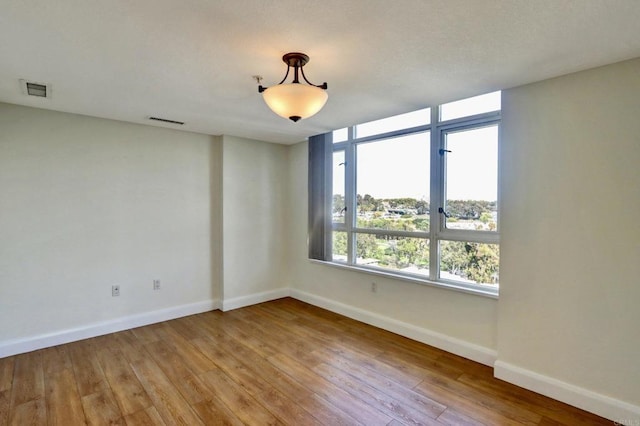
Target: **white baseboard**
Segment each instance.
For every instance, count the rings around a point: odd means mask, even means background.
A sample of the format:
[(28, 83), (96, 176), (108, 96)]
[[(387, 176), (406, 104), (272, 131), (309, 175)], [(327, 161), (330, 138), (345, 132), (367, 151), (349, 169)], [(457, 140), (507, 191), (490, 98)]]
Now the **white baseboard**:
[(228, 299), (223, 299), (221, 308), (224, 312), (248, 306), (282, 298), (290, 296), (290, 288), (282, 288), (280, 289), (273, 290)]
[(31, 337), (0, 342), (0, 358), (76, 341), (138, 327), (213, 310), (219, 309), (220, 303), (218, 299), (205, 301), (182, 305), (123, 317), (56, 332)]
[(614, 421), (620, 425), (637, 424), (640, 420), (640, 406), (635, 405), (588, 390), (514, 365), (498, 360), (494, 366), (494, 376), (500, 379), (585, 410)]
[(290, 294), (294, 298), (368, 324), (438, 348), (463, 357), (489, 366), (493, 366), (497, 357), (496, 351), (436, 332), (368, 311), (315, 295), (295, 289), (291, 289)]

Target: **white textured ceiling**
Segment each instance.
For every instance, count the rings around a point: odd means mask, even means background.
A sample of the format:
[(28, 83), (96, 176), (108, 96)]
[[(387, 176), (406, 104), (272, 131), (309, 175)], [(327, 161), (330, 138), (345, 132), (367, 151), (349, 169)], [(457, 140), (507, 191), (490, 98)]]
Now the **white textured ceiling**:
[[(640, 56), (640, 0), (339, 0), (0, 0), (0, 101), (171, 128), (175, 126), (150, 122), (149, 115), (187, 122), (179, 129), (213, 135), (226, 134), (288, 144), (298, 142), (310, 135), (435, 104), (523, 84)], [(286, 68), (280, 57), (288, 51), (305, 51), (311, 58), (305, 73), (314, 84), (329, 82), (329, 102), (316, 116), (294, 124), (273, 114), (263, 102), (251, 75), (262, 74), (266, 86), (281, 81)], [(52, 84), (52, 99), (27, 97), (20, 91), (19, 78)]]

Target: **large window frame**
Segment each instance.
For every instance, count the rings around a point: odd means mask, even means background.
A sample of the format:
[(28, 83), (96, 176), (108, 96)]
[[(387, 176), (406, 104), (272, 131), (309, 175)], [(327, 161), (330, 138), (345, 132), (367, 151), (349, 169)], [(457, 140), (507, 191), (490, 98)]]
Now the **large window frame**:
[[(466, 282), (453, 279), (443, 278), (440, 269), (440, 243), (450, 241), (499, 245), (500, 237), (499, 216), (496, 211), (496, 228), (491, 230), (455, 229), (446, 227), (447, 219), (445, 193), (446, 183), (446, 160), (448, 153), (446, 142), (448, 134), (493, 126), (497, 128), (498, 154), (500, 149), (500, 135), (501, 111), (497, 110), (448, 120), (441, 121), (442, 106), (431, 107), (429, 124), (422, 125), (358, 138), (356, 133), (357, 125), (346, 128), (346, 140), (332, 142), (335, 132), (319, 135), (323, 143), (324, 161), (321, 167), (325, 169), (321, 182), (310, 186), (310, 196), (314, 195), (318, 197), (318, 188), (324, 186), (324, 192), (319, 196), (324, 202), (324, 231), (315, 230), (316, 238), (322, 238), (322, 245), (324, 253), (309, 257), (337, 266), (360, 270), (365, 272), (390, 276), (425, 284), (440, 286), (493, 297), (498, 297), (499, 286)], [(357, 226), (357, 187), (358, 147), (364, 144), (429, 132), (429, 157), (430, 177), (429, 200), (429, 231), (410, 231), (383, 229), (361, 228)], [(365, 234), (380, 236), (419, 238), (428, 240), (429, 250), (429, 276), (375, 266), (364, 265), (357, 263), (356, 246), (356, 237)], [(333, 191), (333, 155), (344, 151), (344, 197), (346, 209), (343, 220), (333, 221), (331, 195)], [(346, 252), (346, 259), (335, 260), (331, 252), (331, 239), (335, 232), (345, 232), (347, 237)], [(310, 223), (310, 239), (313, 240), (313, 227)], [(310, 157), (310, 167), (314, 166), (314, 159)], [(340, 129), (340, 135), (344, 135), (344, 129)]]

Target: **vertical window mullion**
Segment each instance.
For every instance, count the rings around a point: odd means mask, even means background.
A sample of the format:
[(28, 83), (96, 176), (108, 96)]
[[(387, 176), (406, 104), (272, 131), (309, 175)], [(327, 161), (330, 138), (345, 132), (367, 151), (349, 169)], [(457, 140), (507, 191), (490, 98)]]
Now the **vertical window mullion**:
[(355, 234), (352, 232), (355, 225), (356, 213), (356, 166), (356, 148), (353, 142), (354, 131), (354, 127), (349, 127), (349, 138), (347, 146), (345, 150), (345, 205), (347, 206), (345, 218), (345, 223), (347, 234), (347, 260), (348, 264), (356, 264), (356, 259)]
[(438, 125), (439, 119), (439, 107), (436, 106), (431, 109), (431, 120), (432, 126), (430, 136), (430, 168), (431, 172), (430, 199), (430, 225), (429, 229), (430, 233), (429, 244), (430, 251), (429, 258), (429, 279), (434, 281), (438, 279), (439, 275), (439, 251), (438, 236), (441, 224), (441, 216), (438, 212), (438, 208), (441, 204), (443, 180), (443, 175), (441, 172), (441, 157), (439, 153), (440, 145), (441, 131)]

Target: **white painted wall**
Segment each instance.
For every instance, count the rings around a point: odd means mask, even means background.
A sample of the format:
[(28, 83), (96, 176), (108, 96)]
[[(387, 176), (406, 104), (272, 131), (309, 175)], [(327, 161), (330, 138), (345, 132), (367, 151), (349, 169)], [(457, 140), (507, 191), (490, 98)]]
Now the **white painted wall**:
[(501, 289), (498, 320), (498, 354), (501, 362), (633, 404), (640, 411), (640, 228), (640, 58), (505, 91), (503, 101), (501, 248)]
[(286, 190), (287, 154), (287, 146), (228, 136), (223, 136), (223, 191), (223, 283), (223, 309), (232, 309), (254, 300), (252, 296), (262, 293), (268, 293), (288, 287), (284, 275), (288, 225), (285, 229), (285, 216), (288, 204), (288, 195)]
[[(383, 278), (364, 273), (349, 271), (308, 261), (307, 236), (308, 229), (307, 204), (308, 143), (304, 142), (290, 147), (289, 174), (288, 180), (291, 196), (288, 223), (289, 240), (288, 265), (292, 289), (367, 312), (364, 316), (375, 317), (381, 326), (387, 319), (404, 323), (409, 327), (423, 330), (425, 339), (436, 345), (440, 343), (432, 334), (441, 335), (467, 345), (477, 346), (481, 354), (466, 353), (463, 347), (456, 348), (467, 356), (481, 356), (482, 361), (491, 363), (496, 346), (495, 336), (496, 308), (497, 300), (398, 280)], [(371, 292), (371, 281), (378, 283), (378, 290), (375, 294)], [(396, 328), (404, 326), (396, 324)]]
[[(130, 316), (196, 303), (209, 302), (217, 296), (219, 283), (214, 275), (217, 266), (212, 262), (211, 190), (212, 137), (158, 128), (0, 103), (0, 345), (15, 339), (27, 339)], [(121, 296), (111, 297), (112, 284), (121, 285)], [(161, 279), (161, 291), (152, 291), (152, 279)]]

